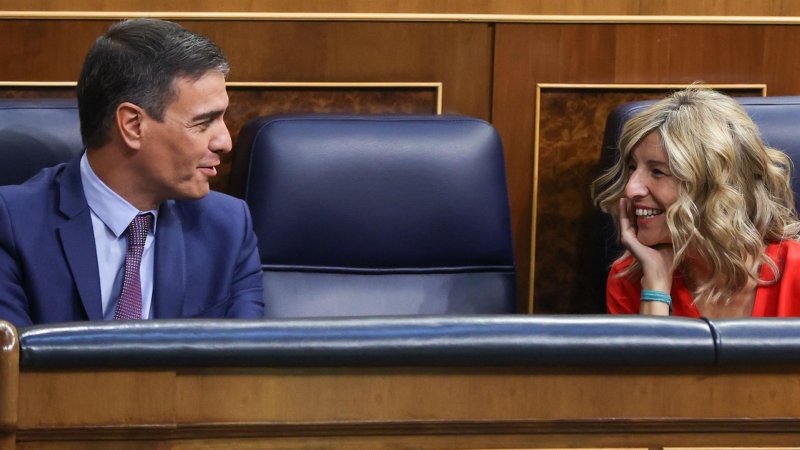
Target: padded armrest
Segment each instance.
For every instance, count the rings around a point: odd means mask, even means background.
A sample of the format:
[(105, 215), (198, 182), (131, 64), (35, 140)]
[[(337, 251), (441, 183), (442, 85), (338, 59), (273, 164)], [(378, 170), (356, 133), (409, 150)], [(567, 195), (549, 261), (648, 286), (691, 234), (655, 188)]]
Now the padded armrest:
[(707, 323), (696, 319), (593, 316), (568, 317), (540, 316), (442, 316), (438, 317), (406, 317), (253, 321), (211, 320), (160, 320), (125, 322), (90, 322), (28, 327), (20, 330), (21, 364), (22, 369), (100, 368), (263, 367), (340, 366), (582, 366), (713, 365), (715, 356), (712, 336)]
[(800, 321), (796, 319), (770, 318), (752, 319), (707, 320), (714, 335), (717, 348), (717, 365), (785, 365), (800, 364)]

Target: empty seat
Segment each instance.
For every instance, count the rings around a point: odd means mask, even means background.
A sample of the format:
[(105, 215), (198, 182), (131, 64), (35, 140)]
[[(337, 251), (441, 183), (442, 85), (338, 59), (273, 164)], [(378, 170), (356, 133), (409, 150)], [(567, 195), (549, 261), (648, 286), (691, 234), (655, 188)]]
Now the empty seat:
[(309, 115), (262, 117), (245, 124), (235, 146), (230, 191), (249, 203), (263, 266), (266, 317), (363, 316), (369, 315), (515, 313), (515, 270), (502, 145), (492, 125), (474, 118), (438, 116), (357, 116)]

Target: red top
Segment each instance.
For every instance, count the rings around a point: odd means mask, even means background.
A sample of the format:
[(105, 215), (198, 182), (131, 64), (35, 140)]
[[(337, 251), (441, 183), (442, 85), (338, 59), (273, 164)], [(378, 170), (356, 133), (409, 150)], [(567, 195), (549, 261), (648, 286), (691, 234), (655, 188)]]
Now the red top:
[[(752, 317), (793, 317), (800, 316), (800, 242), (790, 241), (767, 245), (766, 253), (776, 263), (781, 275), (779, 282), (771, 285), (758, 285), (753, 309)], [(623, 260), (615, 262), (611, 269), (607, 284), (607, 310), (613, 314), (638, 314), (640, 307), (641, 284), (639, 279), (633, 280), (629, 277), (616, 276), (634, 262), (633, 255)], [(670, 293), (672, 298), (673, 316), (700, 318), (700, 314), (694, 305), (691, 294), (680, 275), (675, 273)], [(772, 281), (775, 277), (767, 264), (761, 264), (760, 279), (764, 281)]]

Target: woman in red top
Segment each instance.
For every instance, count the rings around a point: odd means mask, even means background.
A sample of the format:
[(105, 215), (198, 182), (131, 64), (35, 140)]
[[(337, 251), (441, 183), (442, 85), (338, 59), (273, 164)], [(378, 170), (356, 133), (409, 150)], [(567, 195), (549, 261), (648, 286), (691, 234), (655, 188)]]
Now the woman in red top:
[(625, 123), (620, 140), (620, 158), (617, 164), (593, 183), (592, 194), (596, 204), (616, 219), (620, 239), (627, 252), (613, 264), (607, 284), (607, 306), (610, 313), (668, 315), (700, 317), (800, 316), (800, 229), (790, 184), (791, 161), (781, 152), (764, 146), (756, 126), (739, 104), (727, 96), (708, 89), (688, 88), (659, 102)]

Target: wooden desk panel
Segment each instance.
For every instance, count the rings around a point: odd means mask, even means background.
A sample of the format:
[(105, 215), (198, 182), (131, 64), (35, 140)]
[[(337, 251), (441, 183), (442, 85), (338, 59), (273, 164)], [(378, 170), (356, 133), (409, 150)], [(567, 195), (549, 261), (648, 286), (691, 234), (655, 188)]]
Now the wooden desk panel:
[(21, 372), (17, 448), (32, 449), (61, 448), (216, 448), (435, 449), (609, 447), (718, 446), (789, 446), (800, 441), (800, 383), (796, 370), (755, 371), (683, 370), (616, 370), (504, 368), (488, 369), (460, 368), (313, 368), (305, 369), (187, 370), (151, 372)]
[(6, 322), (0, 320), (0, 450), (4, 450), (13, 447), (17, 422), (19, 365), (19, 349), (18, 336), (15, 328)]

